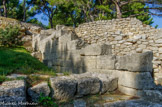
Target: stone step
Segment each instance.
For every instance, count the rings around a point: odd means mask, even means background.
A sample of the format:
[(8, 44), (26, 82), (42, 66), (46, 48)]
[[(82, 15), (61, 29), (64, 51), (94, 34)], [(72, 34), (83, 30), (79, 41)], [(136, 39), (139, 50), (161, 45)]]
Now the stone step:
[(60, 77), (50, 78), (50, 82), (53, 90), (54, 90), (54, 92), (53, 96), (57, 99), (69, 99), (75, 97), (82, 97), (86, 95), (91, 95), (100, 93), (102, 94), (109, 91), (110, 92), (116, 90), (117, 88), (118, 79), (114, 77), (106, 76), (105, 74), (93, 73), (86, 73), (82, 74), (76, 74), (68, 76), (64, 76)]

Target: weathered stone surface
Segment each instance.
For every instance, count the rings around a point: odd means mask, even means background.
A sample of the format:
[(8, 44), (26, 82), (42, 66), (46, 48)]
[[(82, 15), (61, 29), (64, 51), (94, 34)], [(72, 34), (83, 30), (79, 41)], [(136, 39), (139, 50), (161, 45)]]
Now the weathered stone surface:
[(73, 98), (75, 94), (77, 89), (76, 90), (77, 84), (77, 82), (75, 80), (67, 78), (68, 77), (57, 77), (53, 78), (50, 78), (50, 80), (51, 86), (54, 92), (53, 95), (53, 97), (60, 100), (64, 100)]
[(155, 41), (155, 43), (162, 44), (162, 39), (159, 39)]
[(111, 70), (115, 69), (115, 68), (116, 57), (114, 56), (110, 56), (104, 55), (102, 56), (97, 56), (97, 66), (96, 64), (98, 70), (99, 69), (107, 69)]
[(58, 40), (60, 44), (69, 42), (73, 40), (77, 39), (77, 36), (69, 31), (67, 30), (61, 30), (61, 35), (63, 35), (59, 37)]
[(17, 102), (15, 103), (21, 102), (25, 102), (26, 100), (26, 85), (24, 80), (15, 80), (13, 81), (8, 81), (1, 84), (3, 85), (0, 85), (0, 102), (4, 102), (3, 101), (7, 103), (8, 102)]
[(73, 103), (74, 107), (86, 107), (86, 102), (84, 100), (80, 99), (76, 100), (75, 99)]
[(41, 30), (40, 34), (42, 34), (46, 36), (48, 36), (52, 34), (55, 30), (53, 29), (49, 29), (47, 30)]
[(66, 27), (63, 25), (57, 25), (56, 28), (56, 30), (64, 29)]
[(162, 104), (156, 103), (151, 102), (143, 100), (129, 100), (127, 101), (122, 101), (110, 103), (107, 103), (102, 106), (106, 107), (162, 107)]
[(41, 83), (28, 89), (28, 95), (32, 98), (30, 99), (34, 102), (38, 102), (40, 96), (42, 93), (42, 96), (49, 96), (50, 92), (50, 89), (47, 83), (48, 82), (45, 82)]
[(86, 68), (91, 68), (96, 69), (97, 63), (97, 57), (95, 56), (85, 56), (82, 58), (84, 59), (83, 62), (84, 60), (83, 64), (85, 65), (82, 65)]
[(38, 60), (42, 60), (42, 53), (38, 52), (34, 52), (36, 53), (32, 53), (32, 57), (33, 55), (34, 57), (40, 59)]
[(119, 85), (118, 87), (119, 91), (123, 93), (124, 94), (133, 96), (137, 96), (140, 97), (142, 95), (143, 91), (141, 90), (139, 90), (127, 87)]
[(124, 72), (120, 72), (119, 82), (119, 86), (120, 85), (131, 88), (136, 89), (142, 90), (143, 89), (148, 89), (146, 90), (150, 89), (153, 89), (155, 86), (154, 81), (152, 77), (150, 72), (137, 73), (133, 72), (123, 71)]
[(84, 73), (86, 74), (96, 78), (100, 78), (99, 79), (101, 83), (100, 93), (102, 94), (107, 92), (111, 92), (116, 90), (118, 86), (118, 78), (116, 77), (114, 77), (111, 75), (103, 73)]
[(78, 84), (77, 87), (78, 85), (77, 90), (77, 94), (80, 96), (86, 95), (95, 94), (99, 93), (101, 87), (100, 86), (100, 80), (98, 78), (90, 77), (82, 77), (77, 79)]
[(112, 53), (112, 47), (110, 45), (102, 44), (91, 44), (93, 45), (89, 45), (82, 49), (81, 54), (82, 55), (89, 55), (93, 56), (98, 55), (111, 55)]
[(147, 52), (145, 53), (139, 54), (135, 54), (123, 56), (121, 57), (117, 57), (116, 69), (121, 70), (135, 71), (142, 72), (152, 72), (152, 65), (153, 67), (152, 63), (153, 57), (153, 53), (151, 52)]
[(157, 84), (158, 84), (162, 85), (162, 77), (161, 77), (157, 79)]
[(102, 83), (102, 86), (101, 93), (110, 92), (115, 91), (118, 87), (118, 78), (108, 78), (110, 79), (105, 80), (107, 79), (103, 80), (105, 79), (100, 79)]
[(162, 102), (162, 92), (157, 90), (144, 90), (142, 96), (142, 98), (148, 101)]

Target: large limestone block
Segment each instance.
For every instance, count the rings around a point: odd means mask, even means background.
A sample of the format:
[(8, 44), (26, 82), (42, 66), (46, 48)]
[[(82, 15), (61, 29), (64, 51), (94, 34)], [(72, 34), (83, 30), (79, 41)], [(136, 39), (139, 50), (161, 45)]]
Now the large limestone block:
[(133, 88), (126, 87), (121, 85), (118, 85), (118, 87), (119, 91), (123, 93), (124, 94), (134, 96), (136, 96), (140, 97), (142, 95), (143, 91), (142, 90), (138, 90)]
[(32, 101), (37, 102), (38, 102), (39, 98), (41, 94), (44, 96), (49, 96), (50, 92), (50, 89), (47, 83), (48, 82), (43, 82), (39, 84), (28, 89), (28, 94), (31, 98)]
[(73, 98), (76, 92), (77, 86), (77, 82), (73, 79), (68, 78), (64, 77), (57, 77), (53, 78), (50, 78), (50, 80), (51, 86), (54, 92), (53, 95), (54, 98), (61, 100), (65, 100)]
[(153, 66), (152, 62), (153, 58), (153, 53), (151, 52), (147, 52), (145, 53), (139, 54), (141, 53), (134, 54), (123, 56), (117, 57), (116, 69), (121, 70), (135, 71), (142, 72), (152, 72)]
[(111, 45), (101, 44), (91, 44), (93, 45), (89, 45), (82, 49), (81, 54), (82, 55), (89, 55), (93, 56), (98, 55), (111, 55), (112, 53), (112, 49)]
[(0, 101), (3, 102), (3, 101), (6, 102), (12, 102), (14, 101), (18, 103), (19, 102), (25, 102), (26, 100), (26, 85), (24, 80), (15, 80), (13, 81), (8, 81), (1, 84), (3, 85), (0, 85)]
[(81, 96), (95, 94), (99, 93), (100, 89), (100, 80), (98, 78), (90, 77), (82, 77), (78, 79), (77, 80), (78, 84), (77, 91), (77, 95)]
[(118, 87), (118, 78), (110, 78), (106, 80), (100, 79), (101, 81), (102, 86), (101, 93), (102, 94), (107, 92), (111, 92), (116, 90)]
[(95, 69), (97, 65), (97, 57), (95, 56), (83, 56), (85, 57), (81, 57), (84, 59), (83, 66), (87, 68), (88, 70), (88, 68), (92, 68)]
[(100, 73), (88, 72), (89, 73), (85, 73), (85, 75), (88, 74), (86, 75), (91, 75), (92, 77), (99, 78), (100, 82), (101, 82), (101, 86), (100, 93), (102, 94), (107, 92), (111, 92), (116, 90), (118, 86), (118, 78), (108, 74), (104, 73)]
[(114, 70), (115, 68), (116, 57), (114, 56), (102, 55), (104, 56), (97, 56), (97, 69), (105, 69)]
[(154, 81), (152, 77), (150, 72), (137, 73), (133, 72), (123, 71), (124, 72), (120, 72), (119, 79), (119, 85), (120, 85), (131, 88), (136, 89), (142, 89), (140, 90), (145, 89), (153, 89), (155, 86)]

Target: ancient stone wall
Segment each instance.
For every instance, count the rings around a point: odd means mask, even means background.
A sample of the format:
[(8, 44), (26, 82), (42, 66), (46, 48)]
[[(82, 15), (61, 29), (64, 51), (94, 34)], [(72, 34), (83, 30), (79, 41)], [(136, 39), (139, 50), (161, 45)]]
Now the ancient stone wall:
[[(113, 55), (118, 56), (130, 55), (134, 53), (143, 53), (149, 51), (153, 51), (153, 67), (154, 71), (155, 79), (161, 78), (162, 74), (162, 66), (161, 62), (162, 58), (162, 54), (161, 50), (162, 44), (162, 29), (156, 29), (148, 25), (144, 25), (138, 20), (134, 18), (127, 18), (123, 19), (107, 20), (85, 23), (73, 30), (67, 27), (63, 26), (57, 26), (56, 30), (42, 30), (40, 34), (36, 36), (33, 36), (33, 41), (35, 41), (33, 44), (34, 49), (36, 47), (41, 49), (37, 49), (34, 51), (38, 53), (34, 55), (46, 63), (50, 66), (56, 68), (61, 71), (82, 72), (94, 70), (102, 69), (104, 65), (110, 69), (115, 69), (115, 59)], [(109, 51), (107, 55), (112, 53), (111, 57), (109, 56), (104, 56), (105, 54), (97, 52), (104, 50), (104, 52)], [(111, 59), (111, 64), (108, 60), (106, 63), (106, 59)], [(102, 57), (99, 55), (103, 54)]]
[(148, 25), (145, 25), (140, 21), (135, 18), (126, 18), (124, 19), (104, 20), (81, 24), (78, 28), (75, 29), (76, 34), (85, 41), (90, 44), (103, 43), (105, 43), (112, 46), (112, 51), (113, 55), (123, 56), (124, 55), (128, 55), (134, 53), (141, 53), (149, 51), (153, 51), (154, 56), (153, 61), (153, 67), (155, 75), (156, 76), (161, 76), (162, 78), (162, 29), (156, 29)]
[[(110, 77), (114, 77), (118, 79), (118, 89), (122, 92), (126, 94), (136, 96), (140, 96), (142, 95), (144, 90), (150, 90), (155, 88), (155, 86), (153, 78), (151, 74), (152, 74), (152, 66), (153, 54), (152, 52), (138, 53), (130, 55), (122, 56), (113, 55), (112, 52), (112, 46), (104, 43), (89, 44), (84, 41), (75, 34), (72, 30), (68, 30), (64, 28), (63, 29), (59, 27), (59, 29), (53, 30), (42, 31), (40, 35), (34, 36), (33, 34), (33, 47), (34, 51), (33, 56), (40, 58), (45, 64), (54, 69), (58, 72), (84, 73), (84, 77), (90, 73), (98, 75), (103, 74), (106, 76)], [(104, 80), (104, 77), (101, 77), (105, 83), (103, 85), (107, 86), (107, 80)], [(50, 32), (53, 34), (49, 35), (44, 35), (48, 33), (45, 32), (51, 33)], [(65, 77), (63, 80), (67, 82)], [(89, 78), (92, 76), (88, 77)], [(70, 80), (72, 79), (71, 77)]]

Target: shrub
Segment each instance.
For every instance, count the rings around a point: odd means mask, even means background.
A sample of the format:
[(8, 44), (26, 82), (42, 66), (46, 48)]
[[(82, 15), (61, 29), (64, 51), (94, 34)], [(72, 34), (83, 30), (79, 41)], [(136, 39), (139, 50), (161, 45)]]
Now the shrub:
[(21, 34), (20, 29), (21, 28), (12, 26), (8, 26), (4, 29), (0, 29), (0, 45), (3, 46), (10, 47), (14, 47), (20, 45), (22, 45), (21, 38)]
[(51, 97), (45, 96), (42, 94), (40, 94), (39, 101), (39, 105), (43, 106), (44, 107), (58, 107), (58, 106)]
[(4, 82), (7, 78), (5, 77), (7, 76), (1, 76), (0, 74), (0, 83)]

